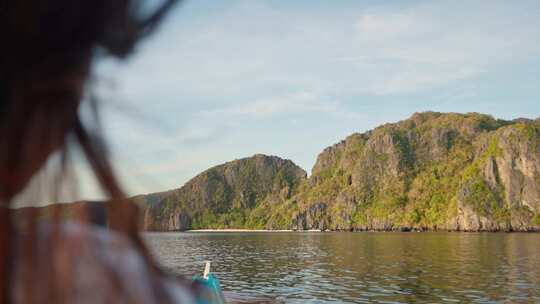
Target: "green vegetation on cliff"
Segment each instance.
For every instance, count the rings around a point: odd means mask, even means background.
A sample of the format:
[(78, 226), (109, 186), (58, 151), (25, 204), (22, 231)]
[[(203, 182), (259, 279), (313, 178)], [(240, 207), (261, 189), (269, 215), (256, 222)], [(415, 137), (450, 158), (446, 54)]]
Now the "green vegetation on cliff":
[(176, 230), (206, 228), (249, 227), (260, 227), (264, 225), (265, 215), (268, 211), (266, 205), (280, 202), (289, 198), (292, 193), (296, 191), (300, 182), (306, 178), (306, 172), (290, 161), (273, 156), (255, 155), (255, 156), (234, 161), (214, 167), (200, 174), (185, 184), (182, 188), (153, 195), (161, 198), (151, 202), (144, 196), (137, 197), (136, 201), (144, 207), (144, 228), (148, 230)]
[(344, 230), (437, 229), (460, 230), (530, 230), (540, 228), (540, 121), (524, 120), (506, 121), (476, 113), (463, 114), (426, 112), (415, 114), (407, 120), (384, 125), (362, 134), (353, 134), (341, 142), (325, 149), (318, 157), (310, 177), (306, 178), (305, 172), (290, 161), (268, 156), (258, 155), (212, 168), (195, 177), (180, 189), (137, 198), (145, 208), (144, 227), (150, 230), (173, 230), (205, 228), (329, 229)]

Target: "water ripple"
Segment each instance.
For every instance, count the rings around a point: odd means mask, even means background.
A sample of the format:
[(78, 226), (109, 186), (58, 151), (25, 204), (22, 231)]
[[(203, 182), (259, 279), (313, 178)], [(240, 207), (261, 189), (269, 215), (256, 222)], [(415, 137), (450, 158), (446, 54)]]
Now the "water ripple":
[(145, 237), (155, 255), (166, 269), (174, 273), (190, 276), (201, 272), (204, 260), (212, 260), (214, 271), (221, 281), (224, 289), (240, 296), (273, 298), (287, 303), (451, 303), (458, 302), (481, 303), (531, 303), (540, 302), (540, 234), (444, 233), (147, 233)]

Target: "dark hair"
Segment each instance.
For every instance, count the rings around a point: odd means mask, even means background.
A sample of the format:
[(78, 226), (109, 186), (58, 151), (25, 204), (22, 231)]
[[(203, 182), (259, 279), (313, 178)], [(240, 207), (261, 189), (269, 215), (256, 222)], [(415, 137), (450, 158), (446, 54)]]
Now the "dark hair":
[[(109, 162), (104, 144), (98, 134), (87, 130), (78, 115), (78, 108), (84, 94), (92, 64), (98, 57), (109, 56), (124, 58), (131, 54), (139, 41), (153, 32), (165, 15), (178, 0), (165, 0), (155, 9), (151, 11), (143, 0), (7, 0), (0, 4), (0, 30), (2, 41), (0, 64), (0, 304), (9, 302), (10, 267), (12, 260), (12, 216), (9, 209), (11, 200), (26, 185), (33, 174), (42, 167), (53, 151), (60, 151), (64, 156), (67, 151), (66, 138), (72, 137), (84, 153), (102, 187), (111, 198), (111, 203), (107, 204), (110, 228), (125, 234), (133, 240), (150, 264), (154, 266), (138, 234), (136, 210), (125, 198)], [(29, 215), (29, 222), (35, 222), (35, 216)]]

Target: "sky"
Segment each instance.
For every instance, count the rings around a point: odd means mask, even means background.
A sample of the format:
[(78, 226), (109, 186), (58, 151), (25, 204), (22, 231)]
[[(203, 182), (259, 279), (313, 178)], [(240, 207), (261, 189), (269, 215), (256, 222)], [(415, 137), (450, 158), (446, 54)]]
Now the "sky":
[[(480, 112), (506, 119), (521, 117), (535, 118), (540, 116), (540, 1), (236, 1), (198, 0), (186, 2), (176, 8), (153, 36), (139, 46), (136, 53), (128, 61), (102, 60), (95, 69), (95, 92), (101, 101), (102, 121), (113, 155), (114, 164), (129, 194), (139, 194), (178, 188), (199, 172), (224, 162), (260, 153), (279, 156), (293, 161), (309, 173), (319, 153), (326, 147), (336, 143), (355, 132), (364, 132), (381, 124), (405, 119), (418, 111), (465, 112)], [(97, 198), (101, 195), (82, 165), (81, 194), (83, 198)]]

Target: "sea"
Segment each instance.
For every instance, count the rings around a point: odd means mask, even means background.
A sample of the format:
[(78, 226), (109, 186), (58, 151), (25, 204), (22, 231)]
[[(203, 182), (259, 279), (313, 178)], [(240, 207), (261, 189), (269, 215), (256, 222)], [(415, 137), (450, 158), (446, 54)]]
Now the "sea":
[(154, 255), (166, 271), (172, 274), (188, 277), (202, 273), (205, 261), (211, 261), (212, 271), (218, 278), (230, 302), (303, 303), (540, 303), (540, 233), (390, 232), (171, 232), (167, 233), (145, 233), (144, 236)]

